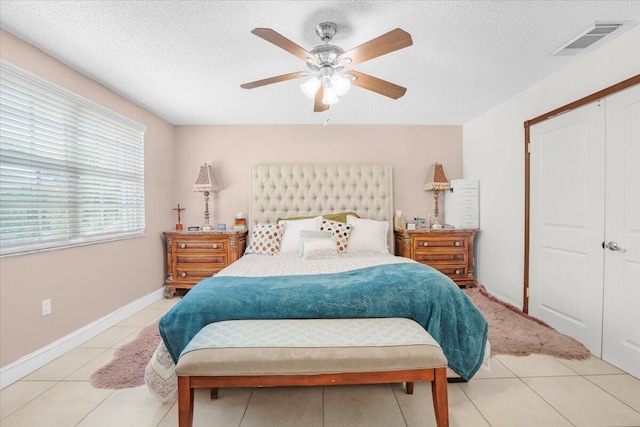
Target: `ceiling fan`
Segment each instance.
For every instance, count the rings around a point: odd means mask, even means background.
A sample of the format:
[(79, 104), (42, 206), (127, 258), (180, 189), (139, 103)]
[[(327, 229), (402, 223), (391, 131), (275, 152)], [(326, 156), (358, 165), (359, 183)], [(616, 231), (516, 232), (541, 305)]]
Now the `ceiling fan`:
[(314, 111), (319, 112), (328, 110), (331, 104), (338, 102), (340, 96), (344, 95), (349, 89), (352, 84), (394, 99), (402, 97), (407, 89), (392, 83), (348, 68), (383, 55), (413, 45), (411, 35), (399, 28), (393, 30), (354, 48), (348, 51), (329, 43), (337, 31), (337, 26), (330, 22), (322, 22), (316, 28), (316, 33), (324, 43), (308, 51), (289, 40), (272, 29), (266, 28), (255, 28), (251, 32), (261, 38), (283, 49), (305, 61), (309, 71), (300, 71), (272, 77), (248, 83), (242, 84), (242, 88), (249, 89), (284, 81), (310, 76), (309, 80), (301, 85), (301, 89), (305, 95), (314, 100)]

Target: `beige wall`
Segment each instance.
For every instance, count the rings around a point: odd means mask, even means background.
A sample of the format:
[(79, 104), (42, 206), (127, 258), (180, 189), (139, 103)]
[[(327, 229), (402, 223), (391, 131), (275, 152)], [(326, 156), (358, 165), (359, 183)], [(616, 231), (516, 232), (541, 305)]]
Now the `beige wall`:
[[(0, 366), (4, 366), (104, 316), (162, 286), (164, 277), (163, 245), (160, 236), (162, 231), (173, 225), (171, 192), (174, 178), (174, 148), (175, 128), (171, 125), (10, 34), (0, 30), (0, 56), (5, 60), (44, 78), (146, 126), (145, 157), (146, 237), (0, 259)], [(41, 317), (41, 301), (49, 298), (52, 302), (52, 315)]]
[(425, 216), (433, 211), (433, 195), (422, 190), (430, 167), (435, 161), (443, 163), (448, 179), (462, 177), (461, 126), (448, 126), (330, 125), (326, 127), (311, 125), (261, 125), (257, 126), (177, 126), (176, 131), (176, 179), (174, 185), (174, 204), (179, 202), (187, 208), (183, 216), (183, 225), (203, 225), (204, 200), (202, 193), (193, 193), (192, 188), (200, 164), (205, 162), (213, 165), (213, 172), (220, 189), (213, 197), (210, 207), (212, 211), (211, 223), (214, 227), (219, 223), (231, 225), (236, 212), (242, 212), (247, 216), (249, 207), (250, 166), (261, 163), (383, 163), (393, 165), (395, 209), (403, 210), (406, 217)]

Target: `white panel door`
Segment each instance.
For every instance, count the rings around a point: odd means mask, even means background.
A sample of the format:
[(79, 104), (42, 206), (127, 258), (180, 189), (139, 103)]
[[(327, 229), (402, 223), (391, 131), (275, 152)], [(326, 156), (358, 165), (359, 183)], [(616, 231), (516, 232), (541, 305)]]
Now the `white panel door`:
[(604, 233), (605, 133), (603, 107), (598, 101), (531, 127), (530, 235), (529, 312), (563, 333), (581, 341), (594, 355), (601, 356), (603, 293), (603, 253), (602, 244)]
[(606, 98), (606, 217), (605, 240), (609, 247), (605, 251), (604, 309), (603, 320), (603, 347), (602, 358), (620, 368), (640, 378), (640, 86), (636, 86)]

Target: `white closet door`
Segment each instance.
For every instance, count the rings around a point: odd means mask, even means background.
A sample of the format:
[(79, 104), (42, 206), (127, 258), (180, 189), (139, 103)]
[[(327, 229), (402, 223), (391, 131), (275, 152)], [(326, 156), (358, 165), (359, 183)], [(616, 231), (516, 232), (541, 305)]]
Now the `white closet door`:
[(605, 134), (603, 106), (596, 102), (535, 125), (531, 127), (530, 249), (529, 308), (530, 314), (543, 320), (561, 332), (581, 341), (593, 354), (600, 356), (602, 340), (603, 276), (603, 257), (602, 242), (604, 234)]
[(603, 334), (603, 359), (640, 378), (640, 86), (636, 86), (606, 98), (606, 118), (607, 122), (606, 143), (606, 222), (605, 241), (609, 243), (609, 248), (605, 249), (605, 268)]

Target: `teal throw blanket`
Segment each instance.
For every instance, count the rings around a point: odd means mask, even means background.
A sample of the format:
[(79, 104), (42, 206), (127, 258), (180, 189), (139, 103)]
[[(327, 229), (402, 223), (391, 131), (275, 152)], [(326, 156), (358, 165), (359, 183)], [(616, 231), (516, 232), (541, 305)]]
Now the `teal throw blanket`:
[(399, 317), (412, 319), (424, 327), (441, 346), (449, 362), (449, 367), (464, 379), (469, 380), (482, 365), (488, 330), (487, 322), (465, 293), (448, 277), (428, 266), (416, 263), (402, 263), (376, 266), (339, 273), (297, 276), (253, 277), (216, 276), (202, 280), (160, 320), (160, 333), (175, 363), (183, 350), (200, 329), (211, 323), (227, 320), (258, 319), (357, 318)]

